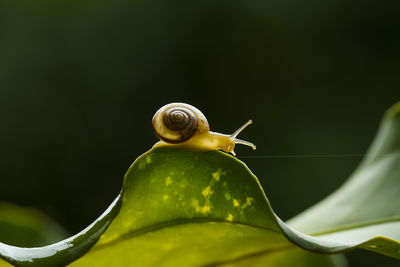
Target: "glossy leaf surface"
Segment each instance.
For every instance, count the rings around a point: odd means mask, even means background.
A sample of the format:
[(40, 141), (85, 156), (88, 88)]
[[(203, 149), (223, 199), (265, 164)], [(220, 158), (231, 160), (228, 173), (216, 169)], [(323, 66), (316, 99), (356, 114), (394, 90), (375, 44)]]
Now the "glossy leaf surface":
[[(386, 113), (377, 136), (363, 161), (346, 183), (334, 193), (316, 205), (289, 221), (290, 225), (303, 232), (312, 233), (336, 242), (346, 240), (354, 246), (358, 246), (400, 259), (400, 205), (400, 104), (396, 104), (390, 109)], [(364, 241), (373, 239), (366, 243)]]
[[(281, 262), (286, 257), (277, 257), (282, 251), (295, 252), (305, 258), (317, 258), (328, 266), (336, 266), (334, 257), (317, 255), (304, 251), (298, 251), (282, 234), (258, 181), (243, 163), (231, 156), (218, 151), (201, 152), (184, 150), (177, 148), (156, 148), (142, 155), (129, 169), (125, 178), (121, 209), (118, 215), (96, 245), (88, 254), (74, 262), (70, 266), (136, 266), (190, 266), (224, 264), (238, 264), (242, 261), (259, 261), (265, 265), (267, 253), (276, 257), (268, 259), (272, 262)], [(295, 263), (289, 259), (285, 259), (289, 267)]]
[(85, 253), (96, 243), (100, 236), (105, 230), (117, 213), (120, 206), (120, 196), (118, 196), (104, 213), (93, 223), (79, 233), (69, 238), (47, 246), (31, 248), (27, 248), (8, 245), (0, 242), (0, 256), (4, 261), (0, 260), (0, 266), (10, 266), (5, 261), (17, 266), (64, 266), (83, 255)]
[[(88, 253), (71, 264), (71, 266), (173, 266), (181, 265), (190, 266), (199, 265), (246, 266), (250, 264), (256, 266), (345, 266), (343, 259), (337, 256), (319, 255), (296, 248), (292, 243), (310, 251), (330, 254), (344, 252), (356, 248), (363, 248), (400, 259), (400, 191), (400, 104), (387, 112), (378, 135), (368, 155), (352, 177), (336, 192), (321, 203), (285, 224), (274, 213), (257, 179), (243, 163), (231, 156), (218, 151), (190, 151), (178, 148), (161, 148), (153, 149), (139, 157), (130, 168), (125, 177), (122, 194), (121, 209), (95, 246)], [(14, 256), (33, 254), (32, 249), (20, 250), (20, 254), (9, 254), (6, 245), (0, 245), (0, 254), (7, 260), (18, 260)], [(76, 246), (65, 263), (87, 251)], [(62, 253), (47, 257), (47, 263), (52, 263), (52, 256), (56, 260), (68, 256)]]
[(24, 207), (9, 203), (0, 203), (0, 242), (17, 246), (30, 247), (47, 245), (56, 242), (65, 238), (68, 236), (67, 232), (59, 225), (50, 218), (41, 212), (32, 208)]
[[(342, 191), (353, 190), (341, 205), (337, 212), (313, 215), (314, 227), (303, 229), (304, 233), (299, 232), (281, 221), (273, 212), (256, 178), (242, 163), (230, 156), (217, 151), (205, 152), (195, 152), (163, 148), (152, 150), (140, 157), (130, 169), (125, 177), (123, 205), (121, 211), (92, 252), (73, 264), (78, 267), (88, 264), (99, 258), (114, 260), (116, 251), (126, 251), (125, 256), (118, 259), (119, 264), (134, 262), (146, 265), (152, 265), (162, 262), (166, 265), (181, 261), (189, 265), (206, 264), (240, 264), (241, 260), (248, 261), (259, 259), (265, 264), (276, 255), (288, 253), (286, 257), (279, 258), (283, 266), (283, 259), (290, 258), (291, 246), (282, 237), (283, 235), (297, 245), (308, 250), (323, 253), (336, 253), (343, 252), (359, 247), (400, 259), (399, 226), (396, 220), (400, 214), (396, 208), (400, 200), (400, 194), (397, 194), (399, 180), (400, 162), (397, 150), (392, 148), (399, 144), (400, 132), (400, 109), (398, 104), (387, 112), (378, 136), (368, 156), (355, 174), (335, 195), (345, 195)], [(364, 201), (363, 194), (376, 191), (381, 189), (377, 205), (366, 205), (364, 209), (374, 209), (370, 213), (364, 212), (365, 217), (356, 217), (351, 224), (341, 224), (337, 222), (327, 226), (321, 232), (323, 222), (335, 221), (341, 213), (340, 208), (344, 211)], [(245, 229), (250, 231), (241, 234), (243, 239), (230, 240), (235, 234)], [(300, 223), (295, 224), (297, 219), (291, 222), (294, 227), (301, 229)], [(394, 213), (389, 219), (384, 215), (388, 213)], [(224, 235), (224, 228), (229, 234)], [(303, 225), (313, 224), (309, 221)], [(289, 260), (288, 266), (294, 263)], [(314, 213), (312, 208), (308, 214)], [(368, 191), (368, 186), (374, 187)]]

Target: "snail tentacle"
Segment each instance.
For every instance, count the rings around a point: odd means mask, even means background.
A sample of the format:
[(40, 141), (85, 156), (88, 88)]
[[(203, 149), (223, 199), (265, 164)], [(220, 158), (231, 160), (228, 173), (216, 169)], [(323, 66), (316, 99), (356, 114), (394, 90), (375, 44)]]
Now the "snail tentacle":
[(234, 132), (231, 136), (235, 140), (235, 144), (240, 144), (252, 147), (254, 151), (256, 148), (256, 147), (253, 143), (243, 140), (236, 138), (240, 132), (241, 132), (249, 125), (253, 123), (253, 122), (254, 121), (250, 120), (247, 122)]
[(153, 128), (156, 135), (162, 140), (154, 146), (160, 146), (177, 145), (204, 150), (215, 150), (219, 149), (231, 154), (236, 155), (234, 151), (235, 144), (241, 144), (249, 146), (256, 150), (256, 146), (252, 143), (236, 138), (239, 133), (253, 122), (250, 120), (248, 121), (231, 135), (227, 135), (214, 132), (211, 132), (206, 118), (200, 110), (190, 105), (183, 103), (171, 103), (160, 108), (155, 114), (152, 121)]

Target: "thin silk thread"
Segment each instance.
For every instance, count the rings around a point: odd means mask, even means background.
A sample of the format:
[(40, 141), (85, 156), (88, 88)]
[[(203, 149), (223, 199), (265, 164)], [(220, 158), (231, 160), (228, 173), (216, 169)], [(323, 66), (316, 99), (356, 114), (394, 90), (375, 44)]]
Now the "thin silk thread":
[(351, 157), (355, 157), (357, 158), (366, 156), (366, 154), (317, 154), (313, 155), (270, 155), (250, 156), (241, 156), (236, 158), (245, 158), (249, 159), (254, 158), (254, 159), (261, 158), (340, 158)]

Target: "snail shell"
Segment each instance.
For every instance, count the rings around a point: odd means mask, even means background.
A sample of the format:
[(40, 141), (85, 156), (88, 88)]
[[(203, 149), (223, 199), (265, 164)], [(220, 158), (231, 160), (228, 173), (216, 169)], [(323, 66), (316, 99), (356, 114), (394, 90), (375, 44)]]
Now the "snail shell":
[(156, 146), (179, 145), (187, 147), (205, 150), (215, 150), (220, 149), (226, 152), (229, 152), (235, 155), (234, 150), (235, 144), (241, 144), (249, 146), (255, 149), (255, 145), (249, 142), (236, 138), (237, 135), (252, 122), (251, 120), (246, 123), (231, 135), (222, 134), (210, 131), (210, 128), (206, 118), (202, 112), (196, 108), (188, 104), (182, 103), (171, 103), (160, 108), (155, 114), (152, 121), (153, 128), (156, 134), (162, 141), (156, 144)]
[(168, 143), (172, 143), (174, 144), (183, 142), (195, 135), (206, 132), (210, 130), (207, 120), (202, 112), (196, 108), (190, 105), (182, 103), (171, 103), (160, 108), (155, 114), (152, 121), (153, 128), (157, 136), (162, 140)]

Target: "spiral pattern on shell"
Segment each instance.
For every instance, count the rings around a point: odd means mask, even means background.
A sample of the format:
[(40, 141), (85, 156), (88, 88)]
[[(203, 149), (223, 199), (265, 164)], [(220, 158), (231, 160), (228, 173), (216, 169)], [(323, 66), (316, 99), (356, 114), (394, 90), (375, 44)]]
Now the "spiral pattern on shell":
[(173, 103), (164, 106), (157, 111), (153, 118), (153, 128), (157, 136), (162, 140), (168, 143), (180, 143), (185, 141), (192, 137), (193, 135), (202, 133), (209, 130), (208, 122), (203, 114), (199, 110), (192, 106), (184, 103)]
[(188, 109), (183, 107), (172, 107), (164, 112), (163, 117), (163, 121), (166, 127), (172, 130), (185, 130), (185, 131), (189, 137), (196, 131), (197, 127), (197, 119), (194, 113)]

